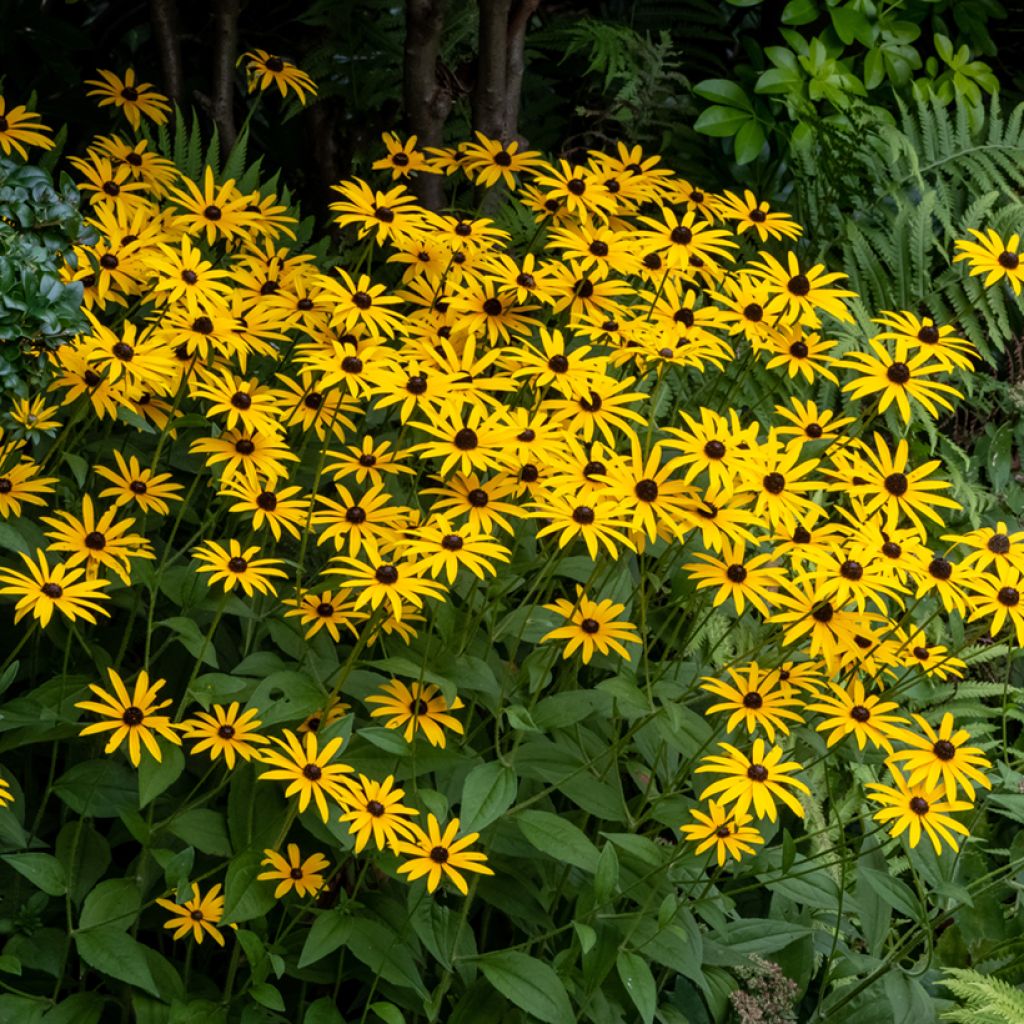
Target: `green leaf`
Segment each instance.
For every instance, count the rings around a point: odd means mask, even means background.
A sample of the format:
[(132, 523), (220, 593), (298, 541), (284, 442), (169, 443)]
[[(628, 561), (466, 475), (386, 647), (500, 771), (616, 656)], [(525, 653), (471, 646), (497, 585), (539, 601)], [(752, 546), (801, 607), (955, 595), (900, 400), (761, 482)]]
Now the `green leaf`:
[(480, 958), (477, 962), (487, 980), (498, 992), (517, 1006), (546, 1024), (575, 1024), (576, 1020), (565, 986), (553, 969), (542, 961), (519, 952), (503, 951)]
[(68, 881), (68, 889), (73, 901), (79, 903), (106, 871), (111, 861), (110, 847), (106, 840), (85, 821), (78, 819), (65, 824), (58, 835), (55, 847), (55, 855), (64, 868)]
[(322, 997), (308, 1006), (302, 1024), (344, 1024), (344, 1019), (334, 1002), (328, 997)]
[(141, 897), (137, 884), (132, 879), (111, 879), (99, 883), (85, 899), (79, 921), (78, 931), (83, 932), (93, 928), (109, 926), (126, 930), (136, 920), (141, 904)]
[(784, 25), (799, 26), (813, 22), (818, 17), (818, 6), (816, 0), (791, 0), (782, 11), (781, 21)]
[(478, 832), (502, 816), (515, 800), (517, 792), (517, 778), (514, 771), (498, 762), (490, 762), (474, 768), (466, 778), (462, 792), (460, 816), (463, 832)]
[(751, 102), (742, 88), (734, 81), (727, 79), (707, 79), (696, 84), (693, 88), (695, 94), (717, 105), (728, 108), (737, 108), (748, 112), (752, 110)]
[(379, 1002), (370, 1005), (370, 1011), (377, 1015), (384, 1024), (405, 1024), (405, 1017), (397, 1006), (391, 1003)]
[(92, 992), (84, 992), (71, 995), (45, 1014), (40, 1024), (100, 1024), (106, 1001), (103, 996)]
[(24, 853), (20, 854), (3, 855), (2, 860), (46, 894), (52, 896), (61, 896), (67, 892), (67, 879), (64, 867), (54, 856), (43, 853)]
[(342, 911), (335, 910), (325, 912), (317, 916), (308, 934), (300, 955), (298, 965), (300, 969), (316, 962), (347, 943), (351, 928), (351, 916)]
[(617, 888), (619, 877), (619, 862), (614, 843), (606, 842), (599, 855), (594, 883), (594, 898), (599, 903), (604, 903), (613, 895)]
[(714, 137), (732, 137), (750, 120), (752, 115), (748, 111), (720, 106), (711, 106), (701, 113), (694, 125), (695, 130), (704, 134)]
[(146, 953), (146, 948), (117, 927), (105, 927), (75, 934), (75, 940), (79, 955), (86, 964), (103, 974), (135, 986), (153, 995), (159, 996)]
[(223, 815), (210, 809), (198, 808), (186, 811), (174, 818), (169, 827), (171, 833), (202, 852), (215, 856), (226, 857), (231, 855), (231, 845), (228, 837)]
[(616, 963), (618, 974), (644, 1024), (652, 1024), (657, 1007), (657, 989), (654, 977), (648, 964), (641, 956), (634, 952), (622, 950), (618, 955)]
[(741, 165), (748, 164), (758, 157), (762, 150), (766, 140), (763, 128), (757, 120), (750, 119), (743, 126), (736, 135), (734, 144), (737, 163)]
[(54, 784), (54, 791), (67, 806), (83, 817), (119, 817), (123, 812), (137, 808), (137, 784), (135, 775), (123, 762), (110, 758), (85, 761), (73, 766)]
[(265, 982), (253, 985), (248, 992), (256, 1002), (272, 1010), (284, 1012), (286, 1008), (283, 998), (279, 990), (268, 983)]
[(21, 976), (22, 971), (22, 966), (21, 962), (17, 957), (7, 954), (2, 954), (0, 957), (0, 972)]
[(179, 747), (169, 745), (161, 748), (162, 758), (159, 762), (152, 758), (146, 757), (141, 760), (138, 771), (139, 799), (139, 809), (143, 808), (173, 784), (184, 770), (185, 764), (184, 754)]
[(516, 821), (525, 838), (537, 849), (556, 860), (571, 864), (591, 873), (597, 870), (599, 854), (595, 846), (577, 826), (557, 815), (547, 811), (527, 810), (516, 816)]
[(361, 918), (350, 918), (350, 935), (345, 947), (382, 979), (400, 987), (412, 989), (425, 998), (427, 992), (415, 963), (409, 946), (391, 929), (378, 921)]
[(223, 919), (224, 923), (238, 923), (259, 917), (266, 913), (276, 902), (273, 895), (274, 888), (270, 883), (257, 881), (257, 875), (264, 870), (260, 863), (263, 855), (258, 851), (247, 851), (233, 860), (229, 866), (225, 878), (225, 906)]
[(919, 898), (905, 883), (878, 869), (863, 866), (858, 869), (858, 880), (863, 880), (881, 900), (900, 913), (915, 921), (923, 921), (923, 910)]

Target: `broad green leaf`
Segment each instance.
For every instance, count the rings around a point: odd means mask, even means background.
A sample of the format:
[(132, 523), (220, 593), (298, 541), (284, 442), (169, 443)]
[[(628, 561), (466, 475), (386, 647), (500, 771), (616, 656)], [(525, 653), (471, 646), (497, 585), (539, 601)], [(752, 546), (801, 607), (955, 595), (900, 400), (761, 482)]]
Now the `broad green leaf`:
[(377, 921), (364, 918), (351, 918), (350, 932), (346, 948), (382, 979), (400, 987), (412, 989), (422, 996), (426, 996), (427, 992), (408, 944), (387, 926)]
[(749, 111), (720, 106), (711, 106), (701, 113), (694, 125), (695, 131), (714, 137), (732, 137), (746, 124), (751, 120), (752, 115)]
[(477, 962), (488, 982), (500, 993), (521, 1009), (546, 1024), (575, 1024), (576, 1018), (563, 982), (549, 965), (540, 960), (519, 952), (505, 951), (481, 957)]
[(30, 853), (3, 855), (2, 860), (46, 894), (52, 896), (61, 896), (67, 892), (67, 879), (64, 866), (51, 854), (30, 852)]
[(460, 815), (463, 832), (477, 832), (502, 816), (515, 800), (517, 791), (517, 780), (514, 770), (497, 762), (490, 762), (474, 768), (467, 777), (463, 786)]
[(249, 993), (256, 1002), (272, 1010), (284, 1012), (286, 1008), (284, 1000), (279, 990), (269, 983), (263, 982), (250, 987)]
[(185, 763), (184, 755), (179, 747), (167, 744), (162, 747), (162, 760), (158, 762), (150, 757), (143, 758), (138, 768), (139, 800), (139, 809), (143, 808), (173, 784), (184, 771)]
[(232, 860), (225, 875), (224, 892), (225, 896), (224, 923), (241, 923), (263, 915), (275, 904), (274, 887), (271, 883), (257, 880), (257, 876), (265, 869), (261, 866), (262, 852), (253, 850), (245, 852)]
[(75, 934), (75, 942), (80, 956), (86, 964), (105, 975), (135, 986), (154, 995), (160, 995), (152, 974), (144, 946), (115, 926), (110, 926)]
[(900, 913), (915, 921), (923, 921), (923, 912), (919, 898), (904, 882), (893, 877), (884, 871), (862, 865), (858, 871), (858, 879), (863, 881), (888, 905)]
[(536, 848), (556, 860), (570, 864), (592, 873), (597, 869), (599, 855), (595, 846), (578, 827), (560, 816), (546, 811), (526, 810), (515, 816), (516, 822), (526, 839)]
[(122, 762), (112, 758), (85, 761), (73, 766), (55, 782), (54, 791), (65, 804), (81, 816), (94, 818), (115, 817), (128, 810), (134, 811), (137, 806), (137, 783), (135, 773)]
[(104, 926), (115, 927), (125, 930), (136, 920), (141, 904), (141, 896), (136, 882), (130, 879), (111, 879), (99, 883), (85, 899), (79, 921), (78, 932)]
[(330, 998), (325, 996), (310, 1004), (303, 1018), (302, 1024), (344, 1024), (344, 1019), (334, 1002)]
[(735, 82), (729, 79), (707, 79), (696, 84), (693, 88), (695, 94), (717, 105), (728, 108), (737, 108), (748, 112), (752, 110), (751, 102), (742, 88)]
[(657, 1007), (657, 989), (654, 977), (648, 964), (641, 956), (634, 952), (622, 950), (618, 955), (616, 963), (618, 974), (644, 1024), (652, 1024)]
[(351, 917), (346, 913), (335, 910), (322, 913), (316, 917), (308, 934), (300, 955), (298, 965), (300, 969), (316, 962), (347, 943), (351, 928)]
[(196, 808), (184, 812), (173, 819), (169, 826), (169, 831), (179, 838), (200, 851), (215, 856), (226, 857), (231, 855), (231, 846), (227, 834), (224, 818), (221, 813), (205, 808)]

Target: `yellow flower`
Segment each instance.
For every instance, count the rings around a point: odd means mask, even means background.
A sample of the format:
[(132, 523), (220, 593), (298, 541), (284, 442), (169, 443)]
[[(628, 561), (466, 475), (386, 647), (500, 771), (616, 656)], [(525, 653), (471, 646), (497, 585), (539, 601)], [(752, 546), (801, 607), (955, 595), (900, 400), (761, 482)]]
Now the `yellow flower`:
[(563, 598), (543, 607), (560, 615), (566, 620), (566, 625), (558, 627), (541, 637), (539, 642), (544, 643), (550, 640), (567, 640), (563, 653), (563, 659), (569, 658), (577, 649), (581, 650), (584, 664), (590, 663), (595, 650), (606, 655), (613, 650), (629, 662), (631, 655), (623, 642), (640, 644), (641, 639), (634, 624), (618, 619), (625, 609), (625, 605), (616, 603), (609, 599), (594, 601), (585, 595), (583, 587), (577, 586), (577, 597), (575, 603)]
[(463, 724), (450, 713), (463, 707), (463, 702), (456, 696), (450, 705), (436, 685), (414, 681), (408, 686), (394, 678), (382, 686), (383, 694), (375, 694), (366, 698), (366, 703), (380, 705), (371, 712), (371, 718), (386, 717), (385, 728), (397, 730), (404, 726), (403, 736), (406, 741), (411, 743), (416, 732), (421, 731), (432, 746), (444, 748), (446, 744), (445, 729), (450, 729), (460, 735), (464, 732)]
[(895, 837), (907, 832), (911, 849), (918, 845), (923, 831), (930, 840), (936, 854), (941, 853), (943, 841), (956, 851), (959, 844), (953, 833), (967, 836), (970, 832), (962, 823), (950, 816), (951, 812), (969, 810), (972, 806), (969, 801), (954, 799), (940, 787), (930, 788), (923, 784), (911, 785), (897, 768), (891, 768), (896, 786), (892, 787), (877, 783), (867, 783), (868, 799), (883, 805), (873, 817), (882, 824), (892, 824), (888, 832)]
[(331, 864), (323, 854), (317, 852), (302, 860), (298, 844), (290, 843), (286, 847), (287, 859), (272, 849), (264, 850), (264, 858), (260, 864), (271, 868), (257, 876), (258, 880), (280, 881), (274, 892), (274, 898), (279, 899), (293, 888), (299, 897), (314, 895), (323, 887), (324, 881), (323, 873)]
[(240, 713), (240, 702), (233, 702), (226, 708), (218, 703), (212, 706), (213, 714), (200, 711), (194, 717), (183, 722), (180, 727), (186, 739), (199, 740), (190, 753), (197, 754), (207, 750), (214, 761), (222, 754), (228, 769), (234, 769), (236, 755), (248, 761), (261, 755), (256, 745), (269, 743), (268, 739), (255, 731), (262, 723), (255, 718), (260, 712), (256, 708)]
[(714, 849), (718, 865), (723, 866), (728, 856), (737, 861), (745, 854), (755, 852), (752, 844), (761, 845), (765, 841), (758, 830), (748, 824), (754, 819), (747, 813), (738, 811), (734, 807), (730, 813), (719, 801), (710, 800), (707, 806), (707, 813), (695, 808), (689, 810), (694, 823), (680, 826), (680, 830), (688, 840), (697, 844), (694, 852), (699, 855), (710, 849)]
[(151, 84), (136, 81), (134, 69), (129, 67), (122, 78), (110, 70), (98, 69), (100, 80), (86, 80), (85, 84), (95, 86), (86, 95), (100, 97), (99, 107), (113, 105), (125, 115), (134, 130), (138, 131), (143, 115), (157, 124), (165, 124), (171, 107), (168, 98), (157, 92)]
[(411, 859), (399, 866), (398, 873), (407, 875), (410, 881), (426, 876), (428, 892), (434, 892), (444, 876), (449, 878), (463, 895), (468, 894), (468, 887), (461, 872), (472, 872), (488, 875), (495, 874), (486, 864), (485, 854), (465, 849), (478, 839), (478, 833), (471, 833), (457, 840), (455, 838), (459, 830), (459, 819), (453, 819), (442, 832), (435, 816), (430, 813), (427, 820), (427, 831), (422, 830), (412, 822), (408, 824), (414, 835), (414, 841), (399, 841), (396, 848)]
[(394, 786), (394, 777), (389, 775), (383, 782), (378, 782), (360, 774), (358, 786), (353, 783), (345, 799), (346, 812), (341, 817), (340, 821), (349, 823), (349, 832), (356, 837), (354, 852), (359, 854), (372, 836), (378, 850), (383, 850), (386, 845), (394, 849), (399, 841), (414, 838), (415, 834), (406, 818), (418, 814), (416, 810), (402, 805), (401, 801), (405, 794), (403, 790)]
[(150, 684), (149, 675), (145, 670), (140, 672), (131, 695), (117, 672), (108, 668), (108, 674), (114, 691), (113, 695), (93, 683), (89, 687), (100, 701), (77, 701), (76, 707), (95, 713), (109, 720), (89, 725), (79, 731), (82, 736), (112, 731), (104, 752), (112, 754), (127, 738), (129, 759), (136, 768), (140, 762), (142, 744), (156, 761), (162, 761), (162, 753), (156, 739), (157, 735), (176, 745), (182, 744), (176, 728), (167, 715), (153, 714), (171, 704), (170, 698), (159, 702), (156, 698), (167, 681), (159, 679)]
[(223, 581), (225, 593), (240, 585), (248, 597), (255, 593), (276, 594), (272, 577), (286, 577), (286, 572), (276, 567), (285, 563), (278, 559), (253, 557), (261, 551), (257, 545), (243, 549), (237, 540), (231, 539), (227, 548), (210, 540), (193, 550), (193, 557), (201, 563), (196, 571), (211, 574), (209, 581), (211, 586)]
[(968, 229), (977, 241), (959, 240), (955, 243), (956, 254), (952, 262), (968, 261), (970, 277), (985, 275), (984, 287), (989, 287), (1005, 277), (1016, 295), (1020, 295), (1024, 271), (1024, 266), (1019, 255), (1020, 235), (1016, 233), (1012, 234), (1005, 243), (994, 229), (988, 228), (984, 232), (974, 229)]
[(983, 770), (991, 767), (991, 763), (977, 747), (966, 746), (971, 734), (965, 729), (955, 729), (953, 714), (948, 712), (943, 715), (938, 729), (933, 728), (919, 713), (912, 717), (924, 735), (904, 730), (898, 738), (910, 748), (897, 751), (889, 757), (890, 764), (902, 766), (908, 773), (908, 786), (921, 785), (930, 791), (940, 786), (944, 788), (946, 801), (954, 801), (958, 786), (962, 787), (968, 799), (973, 801), (975, 797), (974, 783), (991, 790), (991, 783)]
[(330, 819), (326, 796), (343, 806), (350, 781), (348, 775), (352, 770), (351, 766), (331, 760), (343, 744), (342, 738), (337, 737), (328, 741), (319, 749), (316, 732), (305, 732), (302, 742), (291, 730), (284, 730), (284, 739), (270, 738), (281, 748), (281, 752), (269, 751), (263, 753), (261, 761), (273, 767), (259, 775), (261, 779), (288, 781), (285, 797), (298, 794), (298, 809), (301, 814), (313, 799), (324, 823)]
[(52, 130), (40, 121), (38, 114), (28, 111), (25, 106), (8, 106), (4, 97), (0, 95), (0, 149), (6, 157), (13, 149), (24, 159), (28, 159), (27, 146), (34, 146), (46, 150), (52, 149), (54, 142), (48, 135)]
[(183, 904), (178, 904), (163, 898), (157, 898), (156, 903), (170, 912), (173, 917), (163, 925), (168, 929), (175, 929), (173, 939), (177, 940), (191, 933), (197, 944), (201, 944), (205, 934), (210, 935), (218, 945), (224, 946), (224, 939), (220, 931), (215, 925), (222, 919), (224, 911), (224, 897), (220, 895), (221, 884), (212, 885), (205, 896), (201, 896), (198, 886), (192, 885), (192, 897)]
[(50, 568), (44, 549), (37, 549), (34, 557), (18, 552), (28, 570), (28, 574), (9, 569), (0, 569), (0, 594), (18, 596), (14, 619), (16, 623), (31, 612), (44, 628), (48, 625), (55, 609), (72, 621), (79, 617), (90, 623), (96, 623), (95, 614), (110, 615), (98, 602), (108, 597), (100, 592), (110, 581), (101, 579), (85, 580), (85, 569), (71, 569), (61, 562)]
[(257, 90), (263, 92), (273, 87), (277, 88), (283, 98), (289, 91), (294, 92), (301, 105), (305, 105), (308, 97), (316, 97), (317, 88), (312, 78), (290, 61), (261, 49), (255, 49), (242, 54), (237, 63), (246, 60), (247, 91), (251, 93)]
[(782, 761), (782, 747), (776, 746), (767, 751), (764, 739), (756, 739), (749, 757), (730, 744), (718, 744), (726, 755), (709, 755), (702, 760), (695, 770), (698, 774), (708, 772), (725, 776), (704, 789), (700, 796), (702, 800), (718, 795), (724, 804), (734, 805), (734, 813), (743, 813), (753, 804), (755, 816), (775, 821), (777, 816), (776, 800), (780, 801), (798, 816), (803, 817), (803, 806), (790, 790), (794, 789), (810, 795), (810, 788), (799, 779), (793, 777), (792, 773), (801, 769), (801, 765), (794, 761)]

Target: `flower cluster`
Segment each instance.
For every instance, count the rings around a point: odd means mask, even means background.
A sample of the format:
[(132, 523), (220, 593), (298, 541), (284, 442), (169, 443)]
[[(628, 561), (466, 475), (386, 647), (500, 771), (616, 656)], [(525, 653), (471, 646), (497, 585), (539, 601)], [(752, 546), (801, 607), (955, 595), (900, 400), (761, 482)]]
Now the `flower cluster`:
[[(800, 725), (804, 750), (878, 752), (865, 793), (890, 833), (953, 846), (991, 763), (949, 713), (936, 725), (905, 696), (915, 683), (959, 677), (966, 663), (927, 633), (935, 619), (980, 620), (993, 636), (1008, 623), (1024, 639), (1024, 534), (999, 526), (945, 533), (959, 506), (937, 460), (920, 457), (903, 432), (950, 409), (976, 353), (951, 327), (910, 311), (882, 311), (872, 337), (856, 339), (842, 276), (797, 254), (800, 226), (750, 193), (712, 195), (629, 146), (572, 164), (482, 137), (444, 150), (385, 135), (384, 182), (342, 181), (330, 210), (352, 244), (344, 266), (328, 267), (304, 246), (297, 213), (279, 193), (249, 176), (226, 178), (210, 165), (192, 181), (139, 130), (143, 117), (162, 122), (168, 105), (149, 85), (103, 71), (94, 93), (123, 113), (136, 134), (102, 136), (72, 160), (98, 241), (68, 255), (63, 275), (82, 284), (92, 329), (52, 353), (46, 390), (11, 412), (0, 458), (0, 515), (16, 524), (40, 507), (41, 541), (0, 572), (0, 593), (18, 598), (13, 615), (42, 629), (112, 618), (137, 658), (131, 693), (116, 668), (79, 708), (100, 717), (80, 733), (108, 733), (106, 753), (126, 747), (132, 765), (185, 741), (230, 772), (250, 761), (302, 811), (347, 824), (356, 854), (369, 847), (403, 857), (393, 874), (469, 891), (463, 872), (492, 873), (455, 818), (421, 812), (393, 774), (378, 780), (339, 760), (344, 730), (381, 719), (406, 742), (441, 746), (494, 709), (464, 702), (428, 677), (384, 680), (355, 713), (339, 699), (350, 670), (367, 648), (393, 657), (430, 632), (445, 605), (477, 626), (489, 610), (478, 598), (527, 581), (523, 609), (545, 622), (535, 635), (543, 659), (521, 673), (524, 700), (536, 699), (560, 657), (597, 670), (649, 663), (652, 646), (675, 650), (697, 616), (729, 616), (762, 629), (757, 651), (696, 682), (691, 696), (711, 721), (718, 750), (695, 761), (697, 806), (682, 833), (721, 864), (753, 853), (765, 840), (756, 823), (804, 813), (805, 765), (786, 749)], [(341, 647), (347, 659), (321, 689), (321, 707), (275, 734), (260, 732), (264, 706), (198, 698), (191, 685), (219, 626), (266, 620), (316, 646)], [(149, 679), (161, 651), (131, 645), (131, 631), (149, 623), (168, 573), (188, 560), (216, 610), (190, 679)], [(424, 209), (405, 179), (440, 174), (479, 194), (497, 188), (533, 230), (513, 240), (510, 219)], [(281, 839), (263, 861), (278, 896), (316, 894), (331, 863)], [(169, 908), (176, 936), (221, 937), (218, 885)], [(314, 85), (280, 57), (247, 53), (250, 86), (310, 94)], [(68, 440), (98, 429), (111, 439), (76, 481), (61, 470)], [(731, 402), (738, 378), (755, 373), (787, 397), (772, 409)], [(0, 130), (0, 142), (43, 145), (24, 113)], [(630, 565), (638, 594), (611, 593), (611, 573)], [(674, 612), (657, 632), (644, 616), (655, 603)], [(45, 443), (25, 444), (29, 426)]]

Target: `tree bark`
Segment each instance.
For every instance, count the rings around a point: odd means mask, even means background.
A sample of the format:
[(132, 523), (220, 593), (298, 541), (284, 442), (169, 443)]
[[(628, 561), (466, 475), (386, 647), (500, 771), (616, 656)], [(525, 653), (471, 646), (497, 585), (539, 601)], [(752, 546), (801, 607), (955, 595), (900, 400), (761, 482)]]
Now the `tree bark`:
[(151, 19), (162, 66), (165, 92), (173, 102), (180, 105), (183, 98), (183, 77), (176, 0), (150, 0)]
[(507, 67), (509, 19), (511, 0), (478, 0), (479, 22), (477, 73), (473, 96), (473, 129), (491, 138), (504, 140), (507, 99)]
[(540, 0), (517, 0), (509, 22), (507, 36), (506, 80), (506, 95), (504, 119), (504, 141), (512, 141), (518, 137), (518, 124), (525, 66), (525, 42), (528, 23), (539, 6)]
[(222, 152), (227, 153), (233, 146), (237, 135), (234, 116), (234, 104), (235, 66), (238, 44), (238, 23), (240, 11), (240, 0), (217, 0), (215, 11), (215, 44), (212, 107), (212, 114), (218, 128)]
[[(410, 130), (417, 135), (419, 146), (441, 146), (443, 142), (443, 129), (453, 103), (452, 91), (439, 80), (438, 65), (445, 13), (446, 0), (406, 0), (406, 28), (403, 70), (403, 95), (406, 114)], [(416, 184), (417, 193), (426, 207), (438, 211), (443, 204), (442, 177), (435, 175), (420, 175)]]

